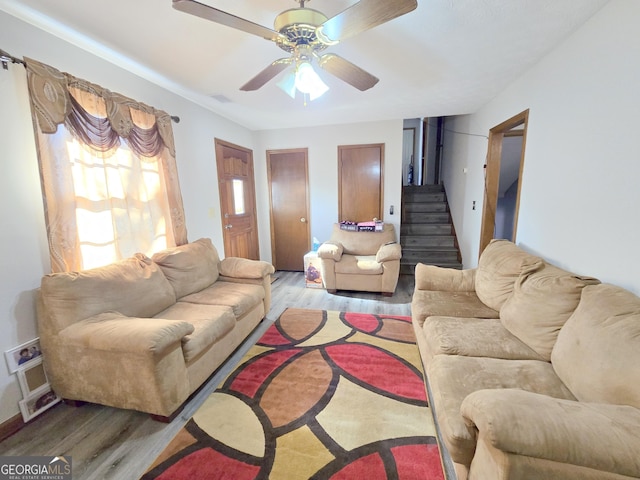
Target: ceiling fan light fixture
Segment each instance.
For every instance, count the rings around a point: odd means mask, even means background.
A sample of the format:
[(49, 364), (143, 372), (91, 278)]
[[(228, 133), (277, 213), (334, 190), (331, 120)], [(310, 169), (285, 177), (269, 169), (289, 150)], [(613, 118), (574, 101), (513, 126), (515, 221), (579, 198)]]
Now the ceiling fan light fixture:
[(308, 61), (302, 61), (297, 65), (295, 76), (295, 87), (301, 92), (309, 95), (309, 99), (312, 101), (318, 98), (328, 91), (329, 87), (325, 84), (315, 71), (312, 66)]

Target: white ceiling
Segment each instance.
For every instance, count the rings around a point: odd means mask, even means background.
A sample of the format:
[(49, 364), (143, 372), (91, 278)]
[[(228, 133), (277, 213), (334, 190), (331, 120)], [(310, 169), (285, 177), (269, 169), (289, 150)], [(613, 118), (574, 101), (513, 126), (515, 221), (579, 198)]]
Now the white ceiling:
[[(379, 84), (363, 93), (320, 70), (320, 75), (330, 87), (330, 92), (305, 107), (301, 98), (291, 99), (276, 86), (279, 76), (255, 92), (243, 92), (238, 88), (270, 63), (287, 55), (270, 41), (174, 10), (170, 0), (0, 0), (0, 9), (65, 39), (253, 130), (473, 113), (559, 44), (609, 0), (418, 0), (418, 8), (410, 13), (351, 38), (327, 50), (342, 56), (379, 78)], [(298, 4), (293, 0), (199, 0), (209, 5), (271, 28), (275, 15)], [(322, 11), (329, 18), (353, 4), (355, 0), (307, 0), (306, 7)], [(9, 52), (19, 57), (22, 52)], [(99, 83), (101, 79), (87, 79)]]

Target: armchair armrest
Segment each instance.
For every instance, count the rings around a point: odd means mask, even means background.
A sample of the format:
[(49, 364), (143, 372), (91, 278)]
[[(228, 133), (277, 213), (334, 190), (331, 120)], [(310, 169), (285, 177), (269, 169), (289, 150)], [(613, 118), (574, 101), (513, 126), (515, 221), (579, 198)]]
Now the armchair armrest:
[(476, 269), (459, 270), (452, 268), (446, 268), (418, 263), (415, 269), (415, 290), (443, 291), (466, 291), (471, 292), (475, 291), (475, 275)]
[(338, 242), (324, 242), (318, 249), (317, 254), (319, 258), (324, 259), (330, 259), (336, 261), (340, 261), (342, 254), (344, 249), (342, 244)]
[(613, 472), (631, 477), (640, 477), (640, 438), (637, 433), (640, 429), (640, 410), (630, 406), (581, 402), (555, 398), (517, 389), (478, 390), (466, 397), (461, 406), (461, 413), (467, 425), (478, 429), (480, 435), (494, 448), (509, 453), (587, 467), (602, 471)]
[(220, 267), (219, 274), (225, 277), (253, 279), (260, 279), (274, 273), (275, 270), (272, 264), (264, 261), (253, 260), (237, 257), (225, 257), (220, 263)]
[(402, 252), (401, 245), (395, 242), (393, 243), (385, 244), (380, 247), (376, 255), (376, 262), (381, 263), (394, 260), (399, 260), (402, 256)]
[(150, 353), (156, 355), (161, 354), (170, 347), (187, 335), (193, 333), (194, 329), (193, 325), (185, 321), (150, 318), (142, 318), (128, 317), (113, 311), (96, 315), (71, 325), (61, 331), (59, 335), (68, 346), (76, 346), (81, 348), (122, 353)]

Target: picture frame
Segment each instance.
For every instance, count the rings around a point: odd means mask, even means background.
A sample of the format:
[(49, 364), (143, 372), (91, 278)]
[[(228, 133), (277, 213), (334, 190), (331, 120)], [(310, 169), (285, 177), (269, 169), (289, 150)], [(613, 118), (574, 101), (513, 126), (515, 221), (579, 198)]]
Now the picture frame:
[(33, 392), (30, 396), (18, 402), (25, 423), (52, 407), (61, 401), (61, 399), (51, 388), (49, 384), (46, 384)]
[(30, 397), (34, 393), (49, 383), (49, 382), (45, 371), (42, 356), (35, 358), (31, 361), (25, 363), (23, 367), (16, 372), (23, 395), (24, 398)]
[(5, 357), (10, 374), (16, 373), (20, 369), (27, 366), (36, 359), (41, 356), (41, 351), (39, 337), (4, 352), (5, 353)]

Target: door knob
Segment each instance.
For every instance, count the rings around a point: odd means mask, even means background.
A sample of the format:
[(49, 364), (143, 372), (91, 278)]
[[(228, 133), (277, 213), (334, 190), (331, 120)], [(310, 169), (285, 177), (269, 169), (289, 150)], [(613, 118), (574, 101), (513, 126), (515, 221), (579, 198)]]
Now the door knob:
[(226, 229), (230, 229), (234, 226), (232, 224), (228, 224), (223, 227)]
[(304, 223), (306, 222), (306, 218), (302, 217), (301, 219), (300, 217), (300, 222)]

